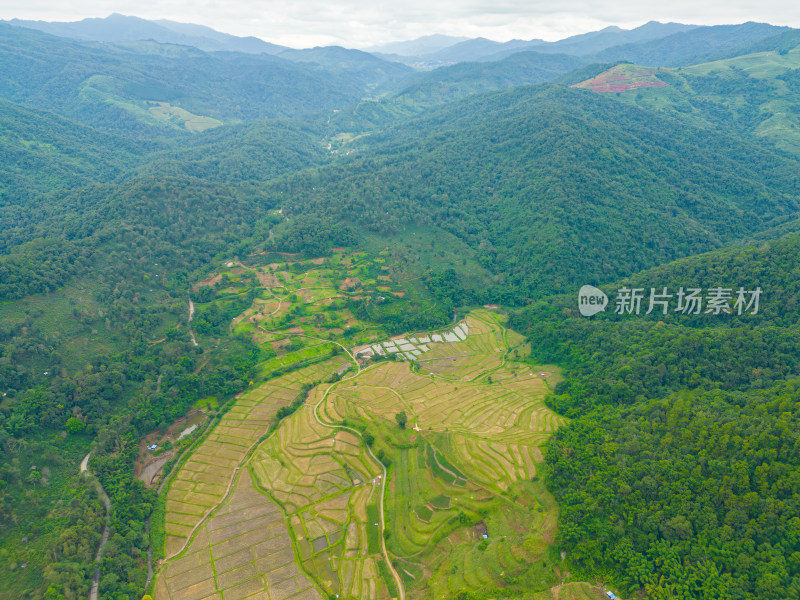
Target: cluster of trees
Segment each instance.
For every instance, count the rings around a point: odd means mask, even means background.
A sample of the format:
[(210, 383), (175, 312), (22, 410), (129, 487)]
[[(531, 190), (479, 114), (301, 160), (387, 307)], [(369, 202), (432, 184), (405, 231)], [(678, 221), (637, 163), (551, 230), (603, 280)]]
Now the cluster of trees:
[(797, 518), (800, 483), (798, 420), (800, 416), (800, 313), (796, 310), (800, 283), (796, 261), (800, 235), (767, 244), (692, 257), (639, 274), (612, 287), (707, 287), (715, 285), (764, 289), (757, 315), (667, 314), (615, 315), (613, 304), (602, 314), (589, 318), (577, 314), (577, 294), (531, 305), (513, 316), (513, 324), (529, 335), (534, 360), (563, 364), (566, 378), (547, 399), (551, 407), (574, 419), (555, 434), (546, 452), (546, 481), (560, 503), (558, 543), (576, 569), (588, 575), (605, 575), (628, 594), (643, 590), (649, 598), (732, 599), (758, 597), (779, 599), (800, 594), (800, 522)]
[(642, 589), (652, 599), (685, 598), (711, 600), (760, 597), (779, 600), (800, 595), (800, 465), (800, 381), (791, 380), (765, 390), (682, 392), (663, 399), (639, 402), (635, 406), (591, 411), (556, 433), (547, 451), (547, 478), (560, 504), (559, 541), (574, 563), (591, 572), (611, 571), (619, 585), (630, 591)]

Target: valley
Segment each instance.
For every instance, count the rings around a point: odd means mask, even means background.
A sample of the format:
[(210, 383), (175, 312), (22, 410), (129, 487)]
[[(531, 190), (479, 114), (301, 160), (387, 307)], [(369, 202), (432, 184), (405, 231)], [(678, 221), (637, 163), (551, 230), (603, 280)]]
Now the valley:
[[(459, 600), (742, 600), (800, 598), (800, 312), (800, 29), (757, 22), (709, 26), (651, 22), (629, 29), (614, 26), (553, 41), (436, 35), (366, 50), (329, 45), (300, 49), (191, 24), (117, 15), (68, 23), (16, 19), (0, 22), (0, 508), (0, 600), (219, 600), (258, 599)], [(716, 310), (700, 310), (604, 311), (584, 317), (575, 301), (583, 285), (611, 297), (621, 289), (677, 295), (717, 291)], [(736, 311), (738, 287), (761, 291), (759, 310)]]
[[(525, 340), (503, 327), (504, 317), (485, 310), (472, 311), (451, 331), (416, 333), (386, 341), (381, 330), (354, 319), (335, 304), (351, 296), (391, 294), (392, 272), (385, 257), (339, 253), (329, 259), (269, 264), (253, 268), (233, 265), (212, 278), (224, 294), (235, 294), (248, 274), (268, 286), (231, 325), (282, 354), (262, 365), (263, 381), (236, 399), (169, 481), (166, 496), (164, 562), (157, 575), (156, 598), (242, 598), (268, 590), (275, 597), (317, 598), (333, 595), (362, 599), (439, 597), (466, 589), (490, 589), (523, 584), (540, 589), (542, 599), (559, 578), (548, 561), (547, 545), (554, 539), (557, 509), (539, 478), (543, 443), (564, 421), (541, 403), (547, 390), (561, 379), (558, 368), (525, 365)], [(328, 348), (349, 344), (332, 359)], [(385, 275), (369, 278), (376, 265)], [(304, 349), (292, 349), (286, 342), (304, 344)], [(278, 537), (260, 534), (265, 526)]]

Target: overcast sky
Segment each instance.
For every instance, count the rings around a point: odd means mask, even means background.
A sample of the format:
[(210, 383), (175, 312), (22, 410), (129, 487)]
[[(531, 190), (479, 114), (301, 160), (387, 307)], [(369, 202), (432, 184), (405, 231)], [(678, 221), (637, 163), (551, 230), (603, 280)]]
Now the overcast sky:
[(88, 17), (103, 17), (114, 12), (150, 19), (163, 18), (206, 25), (236, 35), (253, 35), (269, 41), (294, 47), (337, 44), (349, 47), (361, 47), (436, 33), (472, 37), (482, 36), (499, 41), (540, 38), (553, 40), (614, 25), (629, 29), (651, 20), (704, 24), (740, 23), (749, 20), (800, 27), (800, 3), (795, 0), (704, 0), (673, 0), (669, 2), (650, 0), (441, 0), (276, 0), (249, 2), (239, 0), (74, 0), (70, 3), (59, 0), (0, 0), (0, 18), (37, 19), (51, 21), (73, 21)]

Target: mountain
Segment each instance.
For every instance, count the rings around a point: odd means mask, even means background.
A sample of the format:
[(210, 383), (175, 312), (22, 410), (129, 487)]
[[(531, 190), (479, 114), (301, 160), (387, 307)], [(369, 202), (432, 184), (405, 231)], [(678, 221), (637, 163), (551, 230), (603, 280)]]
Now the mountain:
[[(206, 51), (227, 51), (257, 54), (261, 53), (276, 54), (288, 48), (268, 42), (253, 36), (242, 37), (220, 32), (209, 27), (204, 26), (161, 19), (153, 22), (172, 31), (186, 36), (192, 42), (189, 44)], [(215, 49), (213, 41), (219, 46)]]
[(359, 84), (366, 91), (372, 91), (413, 72), (411, 68), (396, 62), (385, 60), (364, 51), (348, 49), (336, 46), (329, 46), (299, 50), (289, 49), (276, 54), (280, 58), (310, 66), (316, 70), (329, 76), (346, 78)]
[(300, 221), (311, 215), (358, 226), (367, 232), (384, 238), (421, 225), (447, 230), (479, 253), (479, 262), (499, 278), (498, 288), (489, 295), (511, 303), (579, 285), (583, 282), (616, 278), (678, 257), (713, 249), (774, 225), (775, 221), (795, 214), (800, 206), (796, 177), (798, 162), (739, 134), (710, 126), (689, 126), (680, 116), (628, 105), (611, 96), (545, 85), (469, 97), (352, 144), (352, 161), (324, 167), (312, 176), (300, 175), (270, 187), (270, 194), (292, 219)]
[(800, 156), (800, 101), (797, 72), (800, 67), (800, 39), (793, 30), (758, 43), (754, 54), (743, 54), (737, 49), (734, 57), (685, 67), (676, 70), (652, 67), (643, 67), (627, 63), (615, 65), (591, 65), (558, 78), (560, 83), (591, 89), (600, 93), (616, 92), (622, 101), (659, 110), (668, 107), (687, 121), (687, 126), (715, 126), (766, 140), (784, 151)]
[(608, 27), (601, 30), (573, 36), (554, 42), (542, 44), (536, 51), (543, 52), (555, 52), (582, 56), (596, 53), (613, 46), (631, 43), (638, 43), (662, 38), (679, 32), (693, 30), (696, 26), (677, 23), (663, 23), (651, 21), (641, 26), (628, 30), (613, 26)]
[(512, 40), (508, 42), (502, 43), (482, 38), (476, 38), (458, 43), (423, 57), (426, 63), (433, 65), (447, 65), (462, 62), (474, 61), (506, 51), (518, 51), (543, 44), (540, 40), (527, 41), (521, 40)]
[(513, 40), (503, 43), (481, 38), (468, 39), (433, 51), (414, 55), (409, 52), (395, 52), (393, 56), (387, 55), (382, 57), (427, 70), (436, 67), (471, 61), (497, 61), (516, 52), (530, 50), (542, 53), (555, 53), (579, 56), (594, 54), (612, 46), (652, 40), (668, 36), (678, 32), (691, 30), (697, 26), (674, 23), (661, 23), (652, 21), (631, 30), (626, 30), (613, 26), (597, 31), (573, 36), (554, 42), (547, 42), (539, 39), (527, 40)]
[(336, 73), (265, 54), (207, 53), (189, 47), (165, 46), (150, 42), (136, 42), (129, 46), (84, 43), (4, 24), (0, 28), (0, 61), (5, 67), (0, 75), (0, 97), (29, 106), (49, 110), (100, 127), (143, 134), (157, 130), (202, 130), (227, 122), (293, 116), (341, 108), (357, 101), (366, 93), (365, 85), (369, 78), (362, 73), (352, 77), (342, 68)]
[[(796, 451), (799, 427), (800, 326), (797, 308), (800, 292), (797, 258), (800, 236), (793, 235), (755, 245), (711, 252), (670, 263), (603, 287), (610, 294), (624, 286), (673, 293), (667, 316), (658, 308), (651, 315), (616, 315), (612, 309), (589, 318), (578, 315), (575, 293), (536, 303), (516, 315), (516, 324), (533, 342), (533, 359), (544, 365), (554, 361), (565, 369), (565, 379), (547, 399), (549, 405), (574, 419), (556, 434), (547, 452), (546, 478), (562, 509), (559, 519), (559, 540), (575, 568), (586, 574), (601, 572), (628, 598), (643, 590), (651, 597), (683, 596), (694, 600), (761, 597), (779, 600), (800, 593), (800, 565), (784, 559), (800, 551), (800, 545), (790, 523), (799, 506), (792, 482), (800, 476), (800, 457)], [(706, 314), (705, 304), (698, 315), (675, 312), (678, 289), (700, 288), (704, 299), (711, 286), (762, 291), (758, 312)], [(749, 527), (750, 519), (762, 519), (764, 527)], [(741, 562), (748, 548), (759, 548)], [(734, 484), (731, 473), (741, 474)]]
[(470, 38), (435, 34), (420, 37), (413, 40), (394, 42), (363, 48), (365, 52), (411, 57), (433, 53), (454, 45), (458, 43), (467, 41)]
[(561, 75), (583, 66), (585, 62), (580, 58), (559, 54), (541, 54), (530, 50), (515, 53), (504, 59), (493, 62), (467, 62), (411, 75), (395, 83), (400, 90), (391, 100), (402, 104), (427, 105), (448, 102), (471, 94), (504, 89), (521, 85), (528, 85), (551, 81)]
[(701, 27), (675, 33), (659, 39), (610, 47), (595, 54), (591, 57), (599, 62), (610, 62), (624, 60), (647, 66), (668, 66), (672, 67), (685, 66), (724, 57), (728, 53), (736, 48), (749, 46), (763, 39), (768, 38), (786, 31), (788, 27), (780, 27), (762, 23), (749, 22), (738, 25), (725, 25)]
[[(3, 134), (0, 138), (0, 153), (3, 157), (3, 168), (0, 172), (0, 210), (5, 210), (26, 198), (35, 197), (49, 191), (73, 188), (90, 182), (109, 181), (141, 160), (140, 156), (158, 148), (158, 144), (152, 143), (147, 144), (135, 142), (119, 136), (110, 135), (43, 111), (28, 109), (4, 100), (0, 100), (0, 122)], [(4, 227), (6, 234), (0, 244), (5, 245), (9, 238), (10, 222), (5, 222)]]
[[(0, 255), (4, 255), (13, 248), (39, 238), (49, 237), (41, 228), (46, 223), (58, 223), (54, 238), (61, 238), (80, 227), (81, 210), (75, 206), (86, 206), (80, 199), (74, 204), (63, 201), (63, 195), (98, 184), (109, 184), (129, 169), (141, 163), (146, 153), (159, 149), (159, 144), (134, 142), (128, 139), (104, 133), (42, 111), (27, 109), (0, 99), (0, 124), (3, 134), (0, 138), (0, 153), (3, 157), (3, 168), (0, 172), (0, 226), (4, 233), (0, 242)], [(30, 293), (42, 290), (39, 283), (22, 286)], [(59, 278), (50, 277), (50, 283), (60, 284)], [(40, 276), (49, 271), (45, 268), (38, 268)], [(70, 276), (71, 270), (66, 268), (62, 276)], [(49, 258), (57, 263), (60, 259), (54, 255)]]
[(734, 49), (727, 55), (719, 57), (720, 59), (763, 52), (776, 52), (784, 54), (796, 48), (800, 45), (800, 29), (791, 29), (759, 40), (751, 45), (743, 46)]
[(57, 36), (87, 41), (110, 42), (153, 41), (161, 43), (186, 45), (195, 47), (205, 51), (231, 51), (257, 54), (262, 53), (275, 54), (287, 48), (269, 43), (254, 37), (240, 37), (222, 33), (208, 27), (165, 20), (150, 21), (133, 16), (127, 16), (115, 13), (105, 18), (89, 18), (74, 22), (50, 22), (14, 19), (5, 22), (14, 26), (34, 29)]

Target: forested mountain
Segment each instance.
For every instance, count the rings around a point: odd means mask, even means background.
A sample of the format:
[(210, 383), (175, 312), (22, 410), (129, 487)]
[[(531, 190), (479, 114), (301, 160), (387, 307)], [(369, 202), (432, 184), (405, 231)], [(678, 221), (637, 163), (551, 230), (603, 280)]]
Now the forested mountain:
[(395, 83), (395, 89), (400, 89), (395, 98), (399, 103), (425, 106), (429, 104), (444, 103), (473, 94), (550, 81), (565, 73), (575, 70), (586, 63), (581, 59), (563, 54), (542, 54), (533, 51), (515, 52), (504, 59), (493, 62), (466, 62), (447, 67), (442, 67), (429, 72), (423, 72), (410, 75)]
[[(0, 59), (5, 67), (0, 78), (0, 96), (18, 103), (55, 112), (98, 127), (150, 136), (155, 130), (172, 128), (201, 130), (227, 122), (302, 115), (344, 107), (362, 98), (372, 75), (362, 71), (353, 76), (344, 68), (334, 73), (305, 63), (289, 61), (272, 56), (231, 53), (206, 53), (192, 48), (155, 46), (159, 52), (150, 52), (147, 44), (130, 46), (91, 45), (3, 24), (0, 28)], [(384, 63), (388, 74), (405, 68), (390, 63)], [(387, 75), (372, 67), (376, 76), (382, 78)], [(371, 57), (371, 64), (382, 62)]]
[(393, 42), (371, 46), (362, 49), (367, 52), (379, 54), (388, 54), (398, 56), (420, 56), (438, 51), (458, 43), (468, 40), (470, 38), (455, 36), (451, 36), (439, 34), (431, 34), (412, 40)]
[(647, 66), (658, 66), (679, 67), (722, 58), (738, 47), (746, 48), (759, 41), (781, 33), (788, 28), (761, 23), (748, 22), (740, 25), (727, 25), (700, 27), (652, 40), (609, 47), (593, 55), (598, 62), (609, 62), (624, 60)]
[[(19, 206), (49, 191), (69, 189), (92, 181), (109, 181), (141, 160), (148, 152), (159, 148), (158, 143), (135, 142), (123, 137), (107, 134), (43, 111), (24, 108), (11, 102), (0, 100), (0, 124), (3, 134), (0, 138), (0, 150), (4, 164), (0, 174), (0, 210), (6, 210), (14, 206)], [(9, 226), (10, 222), (4, 222), (4, 229)]]
[(556, 435), (548, 453), (548, 480), (561, 505), (560, 542), (575, 564), (590, 572), (607, 572), (628, 594), (640, 590), (649, 598), (788, 598), (800, 594), (800, 539), (797, 534), (799, 455), (797, 450), (799, 347), (797, 255), (800, 237), (794, 236), (760, 246), (714, 252), (665, 265), (605, 288), (609, 291), (623, 286), (671, 291), (718, 286), (762, 291), (758, 311), (708, 313), (705, 305), (697, 316), (676, 311), (675, 297), (667, 316), (659, 309), (646, 316), (647, 299), (640, 314), (615, 314), (614, 303), (602, 314), (589, 318), (578, 315), (576, 294), (537, 303), (518, 314), (518, 325), (528, 332), (537, 360), (558, 362), (567, 368), (567, 378), (549, 399), (553, 406), (576, 419)]
[[(542, 53), (567, 54), (578, 57), (592, 55), (611, 47), (626, 44), (632, 44), (666, 37), (678, 32), (692, 30), (695, 26), (676, 23), (662, 23), (651, 21), (639, 27), (629, 30), (613, 26), (597, 31), (576, 35), (554, 42), (548, 42), (539, 39), (527, 40), (514, 39), (503, 43), (483, 38), (475, 38), (448, 43), (443, 47), (429, 52), (404, 50), (393, 56), (388, 55), (383, 57), (414, 66), (429, 68), (451, 65), (462, 62), (485, 61), (496, 61), (518, 52), (531, 51)], [(412, 41), (409, 46), (398, 46), (402, 48), (424, 48), (424, 46), (414, 46)], [(381, 53), (392, 52), (378, 47), (377, 52)]]
[(737, 131), (744, 136), (764, 138), (782, 150), (797, 154), (800, 150), (800, 129), (797, 124), (800, 107), (797, 82), (800, 65), (800, 37), (789, 32), (773, 39), (766, 47), (780, 48), (677, 69), (646, 68), (626, 63), (612, 66), (608, 69), (594, 64), (567, 74), (557, 81), (605, 93), (617, 92), (620, 100), (659, 111), (667, 110), (691, 127), (715, 127)]
[(590, 55), (615, 46), (640, 43), (663, 38), (680, 32), (692, 30), (698, 26), (676, 23), (662, 23), (655, 21), (651, 21), (638, 27), (628, 30), (612, 26), (601, 30), (573, 36), (554, 42), (544, 44), (536, 51), (562, 53), (580, 56)]
[(380, 235), (392, 235), (412, 225), (433, 225), (454, 234), (479, 252), (481, 262), (502, 280), (497, 293), (508, 303), (546, 293), (570, 288), (584, 280), (613, 279), (668, 260), (714, 248), (770, 226), (773, 219), (793, 214), (798, 210), (797, 162), (755, 142), (711, 127), (700, 131), (669, 115), (619, 103), (615, 98), (556, 86), (539, 86), (469, 98), (366, 139), (354, 160), (321, 169), (318, 173), (290, 178), (272, 187), (269, 192), (293, 219), (322, 214), (332, 222), (353, 223)]
[(317, 70), (335, 77), (349, 79), (359, 84), (362, 90), (373, 92), (414, 71), (410, 68), (395, 62), (390, 62), (379, 58), (370, 53), (333, 46), (328, 46), (301, 50), (288, 49), (276, 54), (280, 57), (294, 62), (315, 65)]

